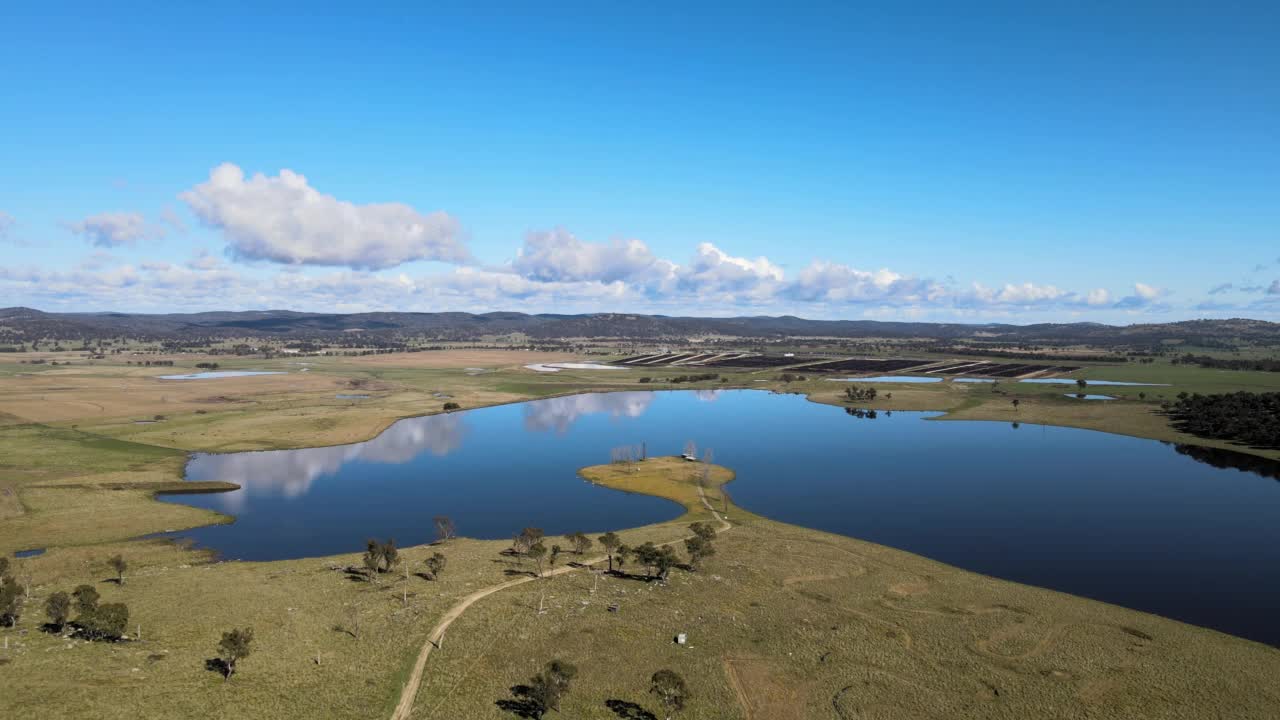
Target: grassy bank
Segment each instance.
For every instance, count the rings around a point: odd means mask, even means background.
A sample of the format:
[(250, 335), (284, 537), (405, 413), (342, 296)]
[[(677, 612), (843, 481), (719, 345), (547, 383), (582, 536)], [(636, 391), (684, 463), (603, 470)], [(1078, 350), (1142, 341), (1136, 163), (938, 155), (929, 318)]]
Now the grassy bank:
[[(688, 682), (692, 699), (680, 718), (862, 718), (941, 717), (1272, 718), (1280, 709), (1280, 694), (1272, 681), (1280, 669), (1280, 652), (1257, 644), (1120, 607), (989, 578), (881, 546), (771, 521), (730, 508), (734, 527), (716, 538), (717, 553), (694, 572), (676, 570), (664, 585), (583, 571), (523, 585), (476, 603), (451, 627), (449, 642), (435, 654), (412, 718), (513, 718), (497, 704), (555, 657), (576, 664), (579, 673), (561, 711), (563, 717), (611, 719), (662, 714), (648, 690), (648, 678), (659, 669), (674, 669)], [(632, 471), (608, 465), (583, 471), (624, 490), (655, 489), (665, 497), (690, 499), (697, 486), (680, 462), (657, 458)], [(673, 643), (678, 632), (688, 634), (688, 645)], [(613, 709), (631, 706), (633, 715), (620, 715)]]
[[(639, 384), (640, 373), (535, 373), (521, 368), (522, 356), (420, 354), (415, 358), (317, 358), (304, 376), (291, 361), (225, 361), (228, 369), (291, 369), (291, 374), (176, 384), (153, 376), (192, 369), (101, 365), (0, 373), (0, 554), (45, 547), (49, 551), (14, 563), (30, 593), (25, 613), (0, 654), (0, 712), (37, 717), (377, 717), (394, 706), (402, 680), (433, 624), (458, 599), (530, 569), (501, 552), (509, 543), (465, 540), (404, 551), (416, 572), (437, 549), (450, 558), (440, 580), (383, 576), (378, 583), (356, 581), (340, 569), (359, 562), (359, 554), (269, 563), (214, 563), (206, 555), (166, 543), (126, 540), (155, 532), (231, 520), (209, 511), (154, 500), (154, 494), (193, 487), (178, 483), (187, 451), (308, 447), (369, 439), (400, 417), (440, 412), (445, 395), (467, 408), (589, 391), (746, 387), (808, 393), (813, 400), (841, 405), (842, 385), (815, 380), (783, 384), (774, 372), (725, 374), (727, 381), (695, 385)], [(674, 571), (666, 586), (580, 572), (527, 584), (480, 601), (453, 626), (443, 651), (434, 657), (413, 717), (504, 717), (494, 704), (554, 655), (573, 660), (583, 671), (564, 716), (615, 718), (603, 703), (611, 698), (654, 708), (645, 692), (648, 675), (662, 666), (679, 670), (696, 692), (686, 717), (1242, 717), (1275, 717), (1280, 700), (1265, 680), (1280, 676), (1276, 650), (1144, 614), (974, 575), (898, 551), (764, 520), (729, 505), (733, 529), (715, 541), (719, 552), (697, 572)], [(905, 386), (876, 383), (882, 408), (949, 411), (948, 418), (1043, 422), (1187, 442), (1157, 415), (1159, 394), (1276, 388), (1280, 376), (1148, 366), (1096, 369), (1105, 379), (1174, 382), (1168, 389), (1107, 388), (1122, 401), (1090, 404), (1062, 397), (1062, 389), (1002, 383), (1003, 396), (982, 385)], [(691, 520), (709, 517), (698, 498), (699, 485), (717, 509), (727, 501), (720, 489), (733, 473), (719, 468), (702, 484), (695, 463), (659, 457), (637, 466), (605, 466), (583, 470), (584, 478), (612, 488), (667, 497), (691, 513), (676, 522), (623, 531), (627, 544), (679, 540)], [(41, 632), (44, 599), (81, 583), (93, 583), (108, 602), (126, 601), (143, 639), (114, 644), (90, 644)], [(257, 649), (229, 684), (204, 668), (223, 630), (254, 626)], [(123, 553), (131, 564), (123, 587), (111, 583), (106, 558)], [(347, 631), (353, 606), (361, 619), (360, 640)], [(675, 632), (690, 632), (691, 645), (677, 648), (668, 641)], [(339, 392), (369, 394), (368, 400), (337, 400)]]

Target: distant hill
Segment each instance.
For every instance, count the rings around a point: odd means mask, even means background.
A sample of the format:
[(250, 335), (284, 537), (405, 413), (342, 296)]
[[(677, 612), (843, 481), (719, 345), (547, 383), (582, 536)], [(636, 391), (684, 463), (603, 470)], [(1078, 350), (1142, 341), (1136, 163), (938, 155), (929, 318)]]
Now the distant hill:
[(680, 317), (623, 313), (553, 314), (441, 312), (437, 313), (383, 312), (345, 314), (311, 313), (277, 310), (234, 312), (218, 311), (186, 314), (86, 313), (51, 313), (24, 307), (0, 308), (0, 343), (18, 343), (37, 338), (69, 340), (125, 336), (146, 339), (250, 337), (307, 338), (350, 337), (354, 332), (379, 336), (412, 336), (454, 340), (520, 333), (542, 340), (582, 338), (626, 338), (646, 340), (674, 340), (693, 337), (720, 336), (736, 338), (916, 338), (958, 342), (965, 341), (1043, 343), (1047, 344), (1144, 345), (1178, 341), (1204, 345), (1247, 343), (1280, 343), (1280, 324), (1248, 319), (1204, 320), (1122, 326), (1085, 323), (1019, 325), (899, 322), (856, 320), (813, 320), (790, 316), (752, 316), (721, 318)]

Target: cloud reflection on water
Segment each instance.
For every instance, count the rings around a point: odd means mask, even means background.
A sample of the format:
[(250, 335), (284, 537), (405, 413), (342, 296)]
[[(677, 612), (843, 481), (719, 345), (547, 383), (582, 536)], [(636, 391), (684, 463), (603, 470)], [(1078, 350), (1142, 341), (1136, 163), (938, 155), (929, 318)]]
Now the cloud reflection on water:
[(452, 413), (399, 421), (370, 441), (349, 445), (291, 450), (222, 454), (196, 454), (187, 466), (186, 477), (190, 480), (221, 480), (240, 484), (243, 490), (218, 495), (226, 512), (243, 513), (249, 495), (271, 495), (294, 498), (307, 494), (316, 478), (336, 474), (345, 464), (356, 461), (385, 464), (404, 464), (425, 452), (438, 456), (447, 455), (460, 447), (469, 430), (463, 413)]
[(524, 426), (526, 430), (562, 434), (568, 431), (580, 416), (591, 414), (606, 413), (613, 417), (639, 417), (646, 412), (654, 399), (654, 393), (646, 391), (637, 392), (593, 393), (554, 398), (527, 403), (524, 407)]

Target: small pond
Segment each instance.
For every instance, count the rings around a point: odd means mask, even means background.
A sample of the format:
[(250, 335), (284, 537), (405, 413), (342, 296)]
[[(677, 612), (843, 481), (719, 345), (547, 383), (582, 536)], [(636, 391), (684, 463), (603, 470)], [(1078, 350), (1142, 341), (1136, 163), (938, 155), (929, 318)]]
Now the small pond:
[(39, 556), (46, 552), (46, 548), (34, 548), (25, 550), (17, 551), (14, 553), (14, 557), (20, 559), (29, 558)]
[(300, 450), (193, 455), (186, 469), (189, 480), (227, 480), (244, 486), (235, 492), (165, 498), (236, 515), (236, 522), (178, 533), (231, 558), (266, 560), (360, 551), (366, 538), (394, 536), (402, 545), (430, 541), (433, 515), (450, 515), (463, 535), (503, 539), (532, 524), (553, 535), (580, 530), (593, 533), (675, 518), (682, 510), (668, 501), (595, 487), (576, 476), (579, 467), (608, 461), (611, 448), (646, 444), (649, 455), (678, 454), (690, 439), (739, 473), (729, 490), (741, 506), (778, 520), (874, 541), (985, 574), (1087, 596), (1280, 645), (1280, 465), (1258, 457), (1076, 429), (1001, 422), (936, 421), (930, 413), (903, 412), (860, 418), (796, 395), (739, 390), (584, 394), (399, 421), (368, 443)]
[(625, 371), (631, 368), (595, 363), (566, 363), (544, 363), (525, 365), (524, 368), (540, 372), (547, 372), (551, 373), (558, 372), (562, 370), (588, 370), (611, 371)]
[[(1090, 386), (1123, 386), (1146, 387), (1168, 387), (1169, 384), (1114, 381), (1086, 379), (1086, 383)], [(1076, 379), (1070, 378), (1037, 378), (1020, 380), (1017, 382), (1037, 384), (1076, 385), (1077, 383)]]
[(828, 380), (836, 382), (869, 382), (892, 383), (930, 383), (941, 382), (942, 377), (902, 376), (878, 376), (876, 377), (863, 377), (831, 378)]
[(281, 371), (205, 371), (196, 373), (173, 375), (167, 375), (159, 376), (160, 379), (167, 380), (197, 380), (264, 375), (269, 375), (288, 374)]
[(1113, 396), (1098, 394), (1065, 393), (1064, 396), (1081, 400), (1112, 400), (1117, 399)]

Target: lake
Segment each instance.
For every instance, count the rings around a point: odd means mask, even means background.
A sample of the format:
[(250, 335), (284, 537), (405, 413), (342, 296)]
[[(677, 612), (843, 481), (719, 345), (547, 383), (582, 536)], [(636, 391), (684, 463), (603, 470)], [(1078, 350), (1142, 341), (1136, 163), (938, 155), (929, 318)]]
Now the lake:
[[(1101, 380), (1094, 380), (1090, 379), (1085, 382), (1090, 386), (1114, 386), (1137, 387), (1168, 387), (1168, 384)], [(1070, 378), (1036, 378), (1032, 379), (1019, 380), (1017, 382), (1035, 384), (1077, 385), (1077, 380)]]
[(228, 480), (244, 486), (236, 492), (166, 498), (233, 514), (237, 522), (177, 533), (232, 558), (267, 560), (361, 551), (365, 538), (394, 536), (403, 546), (432, 540), (432, 516), (450, 515), (464, 536), (505, 539), (529, 524), (556, 535), (579, 530), (592, 533), (672, 519), (682, 510), (668, 501), (598, 488), (576, 477), (579, 466), (608, 462), (611, 447), (646, 444), (649, 455), (678, 454), (688, 439), (715, 451), (715, 460), (738, 471), (729, 489), (739, 506), (778, 520), (882, 543), (978, 572), (1128, 606), (1280, 646), (1280, 473), (1276, 463), (1249, 456), (1083, 430), (998, 422), (934, 421), (932, 413), (882, 412), (874, 419), (851, 417), (842, 408), (811, 403), (801, 396), (739, 390), (585, 394), (399, 421), (368, 443), (305, 450), (193, 455), (187, 467), (188, 480)]
[(942, 377), (902, 376), (877, 376), (875, 377), (862, 377), (830, 378), (827, 380), (835, 382), (869, 382), (892, 383), (927, 383), (942, 382)]
[(199, 380), (266, 375), (286, 374), (285, 372), (277, 371), (205, 371), (187, 374), (169, 375), (158, 376), (160, 380)]

